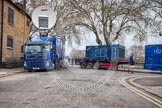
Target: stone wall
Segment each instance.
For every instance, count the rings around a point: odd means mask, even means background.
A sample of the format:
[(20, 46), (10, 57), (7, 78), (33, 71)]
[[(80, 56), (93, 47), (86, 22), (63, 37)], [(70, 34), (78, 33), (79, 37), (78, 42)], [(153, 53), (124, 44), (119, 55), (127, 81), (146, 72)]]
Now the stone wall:
[[(30, 27), (27, 24), (27, 20), (31, 21), (30, 20), (26, 15), (20, 10), (16, 8), (13, 4), (11, 4), (6, 1), (5, 0), (4, 7), (4, 27), (3, 40), (2, 61), (5, 62), (6, 60), (6, 58), (11, 58), (11, 59), (15, 58), (19, 59), (24, 55), (21, 52), (21, 47), (27, 40), (29, 35), (29, 31)], [(14, 24), (12, 25), (8, 23), (8, 9), (9, 7), (13, 9), (14, 11)], [(13, 48), (8, 48), (7, 45), (7, 38), (9, 37), (13, 39)]]

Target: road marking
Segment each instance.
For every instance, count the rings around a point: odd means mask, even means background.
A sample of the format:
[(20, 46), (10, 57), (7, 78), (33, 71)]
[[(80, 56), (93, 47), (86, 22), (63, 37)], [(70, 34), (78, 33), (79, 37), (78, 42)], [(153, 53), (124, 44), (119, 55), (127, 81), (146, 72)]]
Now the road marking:
[(159, 100), (141, 91), (137, 89), (129, 84), (125, 82), (125, 79), (132, 78), (130, 77), (125, 77), (127, 78), (122, 78), (122, 80), (119, 80), (120, 83), (132, 91), (141, 96), (149, 101), (153, 103), (159, 107), (162, 108), (162, 102)]
[(162, 103), (160, 100), (159, 100), (143, 92), (130, 85), (123, 80), (127, 79), (125, 78), (123, 79), (122, 79), (124, 83), (131, 87), (138, 92), (139, 92), (144, 95), (150, 98), (151, 98), (156, 101), (160, 103), (161, 105)]

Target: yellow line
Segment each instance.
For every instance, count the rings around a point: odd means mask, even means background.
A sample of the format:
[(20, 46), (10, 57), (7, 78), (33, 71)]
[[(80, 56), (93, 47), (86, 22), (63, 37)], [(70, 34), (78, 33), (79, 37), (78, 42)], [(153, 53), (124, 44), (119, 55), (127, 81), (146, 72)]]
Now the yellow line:
[(155, 98), (149, 95), (148, 95), (145, 93), (141, 91), (130, 85), (125, 82), (123, 78), (123, 82), (129, 86), (133, 89), (142, 94), (158, 102), (161, 104), (162, 104), (162, 102)]
[(147, 97), (134, 90), (128, 86), (124, 84), (122, 83), (124, 82), (119, 82), (122, 84), (132, 91), (136, 93), (146, 99), (153, 103), (159, 107), (162, 108), (162, 105)]
[[(138, 94), (137, 94), (150, 101), (151, 102), (158, 106), (158, 107), (162, 108), (162, 105), (161, 104), (162, 102), (146, 94), (131, 86), (131, 85), (128, 84), (123, 80), (127, 78), (123, 78), (122, 81), (121, 80), (119, 80), (120, 83), (132, 91)], [(157, 102), (159, 102), (158, 104)], [(156, 101), (158, 101), (156, 102)], [(159, 104), (160, 103), (160, 104)]]
[(151, 96), (146, 94), (147, 93), (144, 93), (141, 91), (132, 86), (128, 84), (124, 81), (126, 78), (123, 78), (122, 81), (133, 89), (137, 91), (138, 92), (139, 92), (144, 95), (160, 103), (161, 105), (162, 103), (160, 100), (159, 100)]
[(162, 105), (161, 105), (153, 100), (152, 100), (149, 98), (139, 93), (131, 88), (124, 84), (122, 84), (124, 83), (120, 81), (120, 83), (132, 91), (141, 96), (149, 101), (153, 103), (159, 107), (162, 108)]

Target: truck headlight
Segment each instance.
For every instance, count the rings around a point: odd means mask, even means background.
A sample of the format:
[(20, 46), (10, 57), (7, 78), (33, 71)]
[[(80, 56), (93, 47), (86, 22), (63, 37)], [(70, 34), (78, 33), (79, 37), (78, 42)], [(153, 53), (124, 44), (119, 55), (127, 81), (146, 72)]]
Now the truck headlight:
[(50, 62), (48, 61), (46, 61), (46, 66), (50, 66)]
[(27, 65), (26, 61), (25, 63), (24, 61), (24, 67), (28, 66)]

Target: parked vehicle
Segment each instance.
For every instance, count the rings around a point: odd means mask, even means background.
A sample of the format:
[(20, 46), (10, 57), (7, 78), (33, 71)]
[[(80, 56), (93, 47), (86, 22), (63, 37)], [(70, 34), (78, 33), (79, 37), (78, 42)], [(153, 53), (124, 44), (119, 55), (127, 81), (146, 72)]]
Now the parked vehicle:
[(144, 69), (154, 70), (161, 71), (162, 71), (162, 44), (158, 44), (160, 45), (146, 45), (145, 48), (145, 58)]
[(86, 46), (86, 53), (85, 58), (82, 59), (80, 63), (81, 68), (100, 68), (113, 69), (117, 70), (118, 66), (118, 65), (123, 64), (128, 64), (128, 60), (125, 59), (125, 47), (119, 44), (114, 44), (116, 45), (107, 45), (91, 46)]
[(39, 31), (39, 35), (37, 36), (30, 37), (28, 42), (24, 45), (24, 69), (29, 71), (36, 70), (49, 70), (62, 67), (64, 55), (64, 47), (65, 43), (62, 38), (57, 38), (54, 36), (49, 36), (49, 32), (54, 25), (56, 21), (56, 14), (52, 9), (47, 6), (38, 6), (34, 11), (32, 15), (32, 19), (33, 23), (37, 28)]
[(24, 49), (24, 69), (29, 71), (36, 70), (50, 70), (55, 68), (59, 68), (62, 67), (61, 63), (62, 63), (64, 55), (63, 53), (64, 49), (64, 43), (61, 39), (57, 39), (54, 37), (44, 36), (46, 37), (34, 37), (31, 41), (26, 43)]

